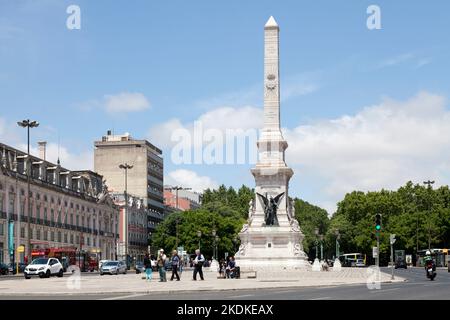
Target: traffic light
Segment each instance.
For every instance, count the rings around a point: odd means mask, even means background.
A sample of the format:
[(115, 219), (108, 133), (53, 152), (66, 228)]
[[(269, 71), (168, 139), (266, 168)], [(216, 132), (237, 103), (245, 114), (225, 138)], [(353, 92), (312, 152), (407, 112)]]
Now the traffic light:
[(376, 214), (376, 216), (375, 227), (376, 231), (380, 231), (381, 229), (381, 214)]

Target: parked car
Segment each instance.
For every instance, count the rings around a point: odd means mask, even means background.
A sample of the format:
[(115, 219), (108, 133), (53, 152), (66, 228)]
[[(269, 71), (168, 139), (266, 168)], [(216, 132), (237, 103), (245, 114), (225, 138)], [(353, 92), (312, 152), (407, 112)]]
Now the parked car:
[(120, 273), (126, 274), (127, 272), (127, 267), (124, 261), (108, 261), (104, 263), (103, 263), (101, 268), (100, 269), (100, 274), (101, 276), (107, 273), (113, 275), (113, 274), (117, 275)]
[(25, 279), (30, 279), (31, 276), (37, 275), (41, 278), (48, 278), (53, 275), (55, 275), (59, 277), (63, 277), (63, 267), (59, 260), (55, 258), (37, 258), (30, 263), (24, 270)]
[(111, 260), (100, 260), (99, 263), (99, 270), (100, 270), (103, 264)]
[(9, 273), (9, 269), (7, 265), (2, 263), (0, 263), (0, 275), (7, 275)]
[(398, 259), (395, 263), (395, 269), (402, 268), (407, 269), (407, 265), (405, 260), (401, 259)]
[[(17, 272), (17, 264), (15, 263), (11, 263), (8, 265), (9, 273), (16, 274)], [(28, 264), (23, 263), (19, 263), (18, 265), (19, 273), (23, 273), (27, 265)]]
[(145, 267), (143, 263), (142, 262), (138, 262), (137, 264), (136, 262), (135, 271), (136, 269), (136, 274), (143, 273), (145, 272)]

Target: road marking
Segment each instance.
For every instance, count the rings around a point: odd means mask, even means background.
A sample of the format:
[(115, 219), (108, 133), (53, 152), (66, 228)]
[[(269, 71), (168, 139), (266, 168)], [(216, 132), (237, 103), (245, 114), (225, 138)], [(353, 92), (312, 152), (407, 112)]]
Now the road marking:
[(372, 293), (381, 293), (389, 291), (399, 290), (401, 288), (392, 288), (388, 289), (374, 290), (369, 291)]
[(250, 297), (255, 295), (249, 294), (245, 295), (243, 295), (233, 296), (229, 298), (234, 298), (232, 299), (236, 298), (249, 297)]
[(147, 295), (147, 293), (143, 294), (137, 294), (122, 296), (116, 297), (104, 298), (99, 300), (118, 300), (132, 298), (136, 297), (143, 296)]
[(308, 300), (320, 300), (331, 299), (331, 297), (320, 297), (318, 298), (313, 298)]

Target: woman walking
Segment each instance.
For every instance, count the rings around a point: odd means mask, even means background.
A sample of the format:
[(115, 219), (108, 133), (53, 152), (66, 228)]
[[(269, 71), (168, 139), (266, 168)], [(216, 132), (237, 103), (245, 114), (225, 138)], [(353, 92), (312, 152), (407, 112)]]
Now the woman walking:
[(180, 264), (180, 258), (179, 258), (177, 250), (173, 250), (172, 257), (172, 275), (170, 280), (173, 281), (175, 275), (178, 281), (180, 281), (180, 278), (178, 274), (178, 268)]
[(148, 254), (146, 254), (143, 262), (144, 264), (146, 276), (146, 279), (147, 281), (151, 281), (152, 279), (152, 268), (151, 261)]

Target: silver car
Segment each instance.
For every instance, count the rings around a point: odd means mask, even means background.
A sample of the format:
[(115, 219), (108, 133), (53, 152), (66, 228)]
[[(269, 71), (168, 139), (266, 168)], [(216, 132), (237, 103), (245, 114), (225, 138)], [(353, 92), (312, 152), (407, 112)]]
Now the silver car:
[(127, 268), (126, 264), (122, 261), (108, 261), (104, 263), (103, 263), (100, 269), (100, 275), (109, 274), (114, 275), (112, 274), (118, 275), (119, 273), (126, 274), (127, 272)]

